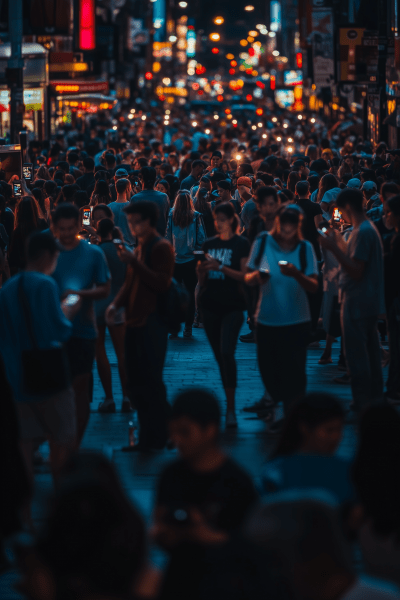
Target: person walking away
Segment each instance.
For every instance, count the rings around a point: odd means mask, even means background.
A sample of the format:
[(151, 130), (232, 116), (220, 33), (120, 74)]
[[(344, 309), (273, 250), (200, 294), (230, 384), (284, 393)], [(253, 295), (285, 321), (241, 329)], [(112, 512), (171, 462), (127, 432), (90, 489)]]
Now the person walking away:
[(221, 203), (214, 210), (215, 226), (218, 234), (204, 243), (203, 248), (207, 260), (198, 264), (197, 271), (201, 289), (198, 300), (203, 319), (204, 328), (219, 367), (227, 401), (226, 427), (231, 428), (238, 427), (235, 412), (235, 394), (237, 383), (236, 364), (234, 355), (238, 337), (244, 319), (243, 314), (246, 306), (244, 293), (241, 284), (244, 279), (247, 258), (249, 254), (250, 248), (247, 240), (236, 233), (239, 227), (239, 220), (231, 203)]
[(199, 159), (193, 161), (190, 174), (186, 178), (181, 181), (180, 188), (182, 190), (186, 190), (190, 192), (191, 188), (196, 185), (201, 176), (206, 168), (206, 163)]
[(169, 408), (166, 398), (166, 390), (163, 381), (163, 371), (168, 339), (168, 327), (159, 309), (171, 284), (174, 268), (174, 250), (167, 240), (159, 238), (157, 231), (158, 213), (155, 203), (146, 201), (132, 203), (125, 209), (132, 234), (136, 236), (138, 245), (134, 253), (124, 248), (119, 248), (119, 258), (128, 264), (126, 280), (119, 293), (106, 311), (106, 320), (112, 320), (117, 310), (124, 306), (126, 314), (125, 357), (130, 397), (137, 410), (140, 429), (139, 442), (134, 450), (164, 449), (167, 439), (167, 416)]
[(158, 220), (156, 229), (160, 236), (164, 237), (166, 232), (168, 216), (170, 208), (169, 199), (167, 195), (153, 189), (156, 181), (156, 172), (154, 168), (145, 166), (140, 169), (140, 176), (142, 183), (142, 191), (134, 195), (131, 199), (132, 203), (147, 201), (155, 203), (158, 209)]
[(72, 334), (66, 345), (75, 395), (77, 422), (77, 447), (79, 447), (86, 429), (90, 414), (90, 386), (97, 334), (94, 314), (93, 301), (108, 297), (111, 289), (110, 275), (105, 256), (100, 248), (77, 237), (81, 228), (79, 210), (71, 204), (63, 203), (56, 210), (53, 216), (53, 228), (54, 234), (63, 247), (53, 277), (58, 285), (61, 297), (71, 294), (77, 294), (82, 300), (81, 307), (74, 319)]
[[(257, 326), (256, 331), (258, 365), (264, 385), (275, 403), (282, 401), (285, 416), (293, 402), (304, 396), (306, 388), (306, 360), (307, 346), (311, 330), (311, 316), (306, 292), (315, 293), (318, 287), (318, 273), (316, 259), (312, 245), (303, 239), (302, 232), (303, 213), (297, 205), (282, 205), (277, 212), (274, 226), (270, 233), (261, 233), (253, 244), (247, 267), (250, 272), (245, 275), (245, 282), (249, 285), (260, 285), (260, 294), (255, 317)], [(270, 427), (272, 432), (281, 428), (282, 423), (278, 421)]]
[(89, 187), (95, 182), (95, 178), (94, 174), (95, 164), (93, 158), (89, 157), (85, 157), (82, 162), (83, 166), (84, 174), (76, 179), (76, 183), (82, 191), (87, 191)]
[(21, 447), (30, 477), (33, 479), (33, 455), (38, 440), (48, 440), (50, 445), (50, 464), (53, 477), (57, 479), (65, 462), (75, 448), (76, 440), (76, 419), (73, 389), (66, 379), (64, 388), (50, 395), (44, 393), (34, 393), (25, 387), (24, 369), (21, 356), (24, 351), (35, 349), (33, 343), (39, 349), (59, 348), (68, 341), (73, 330), (72, 320), (80, 307), (81, 301), (72, 306), (60, 305), (58, 286), (51, 276), (56, 266), (60, 252), (58, 244), (50, 234), (35, 232), (28, 238), (25, 270), (9, 279), (0, 291), (0, 350), (5, 367), (7, 378), (11, 386), (16, 404), (20, 425)]
[(345, 221), (353, 224), (353, 230), (349, 236), (347, 244), (336, 230), (331, 230), (324, 236), (320, 236), (320, 245), (334, 254), (341, 266), (339, 282), (341, 309), (341, 322), (346, 362), (350, 375), (354, 410), (359, 411), (366, 407), (369, 403), (383, 400), (383, 381), (378, 330), (378, 317), (385, 314), (384, 291), (383, 256), (382, 243), (378, 232), (373, 224), (367, 220), (363, 207), (363, 193), (358, 189), (345, 189), (338, 196), (336, 200), (337, 207), (342, 211)]
[(115, 227), (113, 221), (109, 219), (102, 219), (97, 226), (97, 231), (100, 241), (99, 245), (106, 258), (111, 277), (111, 292), (106, 298), (95, 302), (96, 323), (98, 332), (96, 343), (96, 365), (105, 394), (105, 400), (99, 404), (98, 411), (102, 413), (108, 413), (115, 412), (116, 408), (113, 392), (111, 370), (105, 346), (106, 329), (108, 329), (118, 362), (118, 369), (123, 395), (121, 412), (132, 412), (128, 391), (124, 351), (125, 327), (124, 309), (122, 308), (117, 312), (112, 322), (106, 322), (105, 315), (106, 310), (124, 284), (126, 273), (126, 265), (119, 260), (116, 244), (112, 242), (115, 237), (119, 238), (121, 234)]
[(117, 179), (115, 186), (117, 194), (117, 198), (115, 202), (111, 202), (108, 206), (114, 214), (114, 224), (122, 231), (124, 242), (130, 247), (134, 247), (134, 239), (129, 228), (126, 214), (123, 209), (130, 204), (131, 185), (129, 179)]
[[(179, 283), (183, 283), (190, 295), (190, 302), (186, 316), (185, 327), (183, 334), (183, 338), (192, 338), (192, 329), (195, 311), (195, 290), (197, 283), (197, 278), (196, 269), (197, 263), (194, 251), (200, 251), (206, 237), (204, 227), (200, 213), (194, 210), (193, 203), (189, 193), (185, 190), (181, 190), (176, 197), (174, 205), (170, 212), (167, 228), (166, 238), (172, 245), (175, 251), (175, 260), (174, 277)], [(177, 333), (172, 333), (169, 339), (177, 339)]]

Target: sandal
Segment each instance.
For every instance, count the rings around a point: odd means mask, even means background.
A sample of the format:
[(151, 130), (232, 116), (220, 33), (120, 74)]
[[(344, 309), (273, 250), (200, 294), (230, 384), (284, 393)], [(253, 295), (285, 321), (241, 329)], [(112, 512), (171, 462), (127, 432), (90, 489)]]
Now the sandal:
[(318, 364), (325, 365), (330, 364), (332, 363), (332, 359), (331, 357), (327, 358), (323, 358), (325, 357), (323, 356), (322, 355), (318, 362)]

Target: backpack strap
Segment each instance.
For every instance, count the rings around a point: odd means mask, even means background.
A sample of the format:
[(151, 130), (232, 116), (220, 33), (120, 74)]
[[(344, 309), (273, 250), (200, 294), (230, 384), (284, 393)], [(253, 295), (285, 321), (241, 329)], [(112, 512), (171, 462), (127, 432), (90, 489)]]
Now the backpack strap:
[(307, 251), (306, 244), (306, 243), (303, 239), (300, 243), (299, 255), (301, 271), (304, 274), (306, 270), (307, 266), (306, 249)]
[(260, 264), (266, 247), (266, 245), (268, 234), (266, 231), (261, 237), (260, 248), (259, 246), (259, 251), (255, 259), (254, 263), (257, 268)]

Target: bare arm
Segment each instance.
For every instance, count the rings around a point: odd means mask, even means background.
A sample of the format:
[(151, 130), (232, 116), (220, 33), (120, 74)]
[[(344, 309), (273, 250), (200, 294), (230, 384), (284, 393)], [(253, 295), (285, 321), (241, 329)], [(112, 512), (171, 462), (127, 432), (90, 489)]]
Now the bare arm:
[(366, 262), (362, 260), (349, 257), (345, 251), (346, 249), (346, 245), (343, 239), (334, 232), (333, 235), (320, 236), (319, 240), (322, 247), (330, 250), (337, 259), (343, 268), (350, 276), (350, 277), (356, 281), (360, 281), (364, 275)]

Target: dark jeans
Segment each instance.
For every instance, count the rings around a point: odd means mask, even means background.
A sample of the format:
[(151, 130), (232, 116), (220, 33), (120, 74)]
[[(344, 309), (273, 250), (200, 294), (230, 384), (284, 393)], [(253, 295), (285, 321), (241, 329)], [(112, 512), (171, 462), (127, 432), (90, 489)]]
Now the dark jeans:
[(229, 389), (236, 388), (237, 382), (237, 376), (235, 356), (235, 352), (238, 336), (244, 319), (242, 311), (232, 311), (221, 315), (207, 310), (202, 310), (204, 328), (208, 339), (214, 353), (216, 359), (219, 366), (224, 389)]
[(197, 283), (196, 264), (196, 260), (195, 260), (179, 264), (175, 262), (174, 273), (174, 278), (180, 283), (184, 284), (190, 296), (190, 301), (186, 316), (185, 329), (191, 329), (193, 324), (195, 311), (195, 290)]
[(378, 323), (378, 317), (374, 316), (357, 319), (352, 318), (344, 302), (341, 308), (341, 321), (345, 355), (347, 366), (350, 372), (352, 393), (355, 409), (359, 411), (372, 402), (383, 401), (383, 379), (381, 363), (381, 353), (377, 327)]
[(388, 313), (388, 332), (390, 352), (390, 356), (389, 371), (387, 383), (387, 392), (390, 398), (390, 393), (399, 394), (400, 392), (400, 299), (396, 298)]
[(149, 316), (146, 324), (142, 327), (127, 327), (125, 338), (125, 357), (128, 380), (128, 387), (131, 399), (137, 409), (140, 428), (140, 435), (139, 439), (140, 445), (144, 447), (161, 448), (165, 446), (168, 437), (167, 430), (167, 419), (170, 409), (166, 396), (166, 390), (163, 381), (163, 370), (167, 347), (168, 331), (166, 326), (156, 312)]
[(306, 361), (307, 351), (311, 330), (311, 322), (275, 327), (257, 324), (256, 335), (258, 363), (261, 376), (265, 387), (275, 402), (283, 401), (285, 416), (291, 403), (304, 395), (306, 390)]

